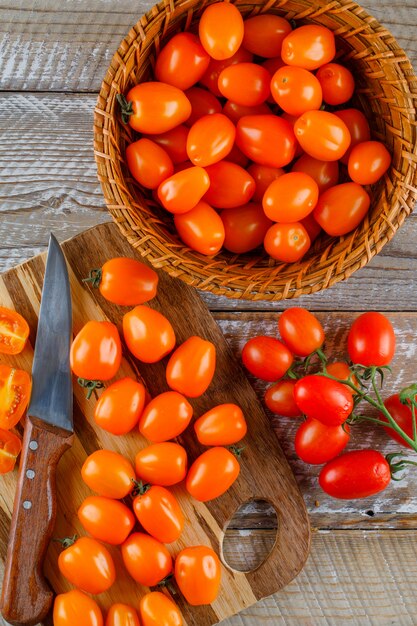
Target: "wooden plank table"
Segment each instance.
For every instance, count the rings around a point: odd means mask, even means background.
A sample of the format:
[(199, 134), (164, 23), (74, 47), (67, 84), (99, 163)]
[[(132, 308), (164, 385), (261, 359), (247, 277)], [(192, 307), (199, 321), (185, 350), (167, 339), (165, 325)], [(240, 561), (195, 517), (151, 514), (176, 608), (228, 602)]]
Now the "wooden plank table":
[[(96, 174), (92, 145), (92, 114), (101, 79), (117, 46), (129, 28), (153, 4), (153, 0), (90, 0), (84, 3), (79, 0), (0, 0), (0, 271), (44, 250), (51, 230), (62, 240), (108, 218)], [(332, 501), (317, 489), (317, 471), (297, 461), (292, 445), (296, 424), (270, 417), (306, 498), (314, 530), (311, 556), (303, 572), (284, 590), (226, 622), (225, 626), (250, 626), (417, 625), (417, 481), (412, 470), (403, 482), (392, 486), (383, 496), (355, 502)], [(415, 337), (417, 333), (417, 290), (412, 288), (417, 269), (417, 215), (412, 215), (390, 244), (361, 271), (331, 289), (296, 301), (319, 314), (330, 334), (330, 352), (336, 356), (348, 326), (356, 311), (375, 309), (388, 312), (398, 334), (398, 352), (386, 393), (415, 380)], [(237, 302), (202, 293), (237, 354), (248, 337), (254, 334), (275, 332), (276, 312), (285, 308), (286, 303)], [(251, 567), (258, 556), (266, 551), (275, 537), (275, 520), (263, 506), (253, 506), (232, 525), (227, 551), (234, 563)], [(413, 62), (417, 62), (416, 34), (417, 0), (363, 0), (362, 5), (392, 31)], [(396, 449), (384, 434), (366, 426), (357, 431), (360, 445), (373, 445), (384, 452)], [(8, 528), (7, 521), (0, 518), (0, 556), (4, 556)], [(265, 387), (252, 381), (261, 396)]]

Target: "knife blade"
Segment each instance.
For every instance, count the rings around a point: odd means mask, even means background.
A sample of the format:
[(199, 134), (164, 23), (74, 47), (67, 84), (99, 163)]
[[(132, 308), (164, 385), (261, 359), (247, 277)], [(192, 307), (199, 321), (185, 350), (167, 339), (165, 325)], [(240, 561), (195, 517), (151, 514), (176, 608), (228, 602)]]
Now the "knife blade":
[(52, 606), (53, 594), (42, 573), (43, 561), (53, 529), (56, 515), (56, 468), (61, 455), (72, 445), (73, 433), (72, 381), (69, 359), (72, 330), (72, 314), (69, 278), (65, 258), (56, 238), (51, 234), (49, 245), (43, 286), (32, 373), (33, 385), (31, 398), (27, 413), (17, 488), (14, 504), (0, 605), (3, 617), (10, 623), (17, 626), (33, 626), (45, 618)]

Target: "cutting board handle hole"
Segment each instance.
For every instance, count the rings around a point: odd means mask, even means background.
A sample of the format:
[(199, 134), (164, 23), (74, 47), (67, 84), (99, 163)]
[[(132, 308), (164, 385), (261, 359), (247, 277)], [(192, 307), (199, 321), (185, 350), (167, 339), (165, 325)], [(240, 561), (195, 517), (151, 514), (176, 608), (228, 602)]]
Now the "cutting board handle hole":
[[(230, 569), (245, 573), (251, 572), (259, 568), (266, 560), (273, 549), (277, 539), (278, 529), (278, 518), (276, 510), (272, 504), (266, 500), (256, 499), (251, 499), (240, 506), (226, 525), (221, 548), (221, 555), (224, 562)], [(240, 549), (235, 549), (238, 544)]]

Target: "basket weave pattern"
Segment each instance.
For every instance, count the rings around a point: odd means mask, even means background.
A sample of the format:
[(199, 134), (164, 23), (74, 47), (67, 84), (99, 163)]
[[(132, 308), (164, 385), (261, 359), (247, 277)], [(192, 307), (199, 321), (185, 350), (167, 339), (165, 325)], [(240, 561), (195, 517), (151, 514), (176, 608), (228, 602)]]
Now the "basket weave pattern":
[(356, 104), (364, 111), (370, 123), (373, 137), (384, 142), (393, 156), (391, 168), (385, 176), (372, 190), (372, 202), (369, 214), (354, 232), (340, 238), (320, 237), (303, 260), (294, 264), (277, 263), (260, 250), (242, 256), (223, 251), (211, 259), (191, 250), (180, 241), (173, 226), (171, 217), (144, 192), (129, 173), (124, 160), (125, 148), (134, 138), (132, 130), (121, 122), (115, 94), (124, 93), (140, 81), (151, 79), (155, 58), (160, 49), (174, 33), (194, 27), (210, 0), (171, 0), (156, 5), (131, 29), (115, 54), (102, 84), (94, 116), (94, 146), (99, 178), (109, 211), (133, 247), (156, 267), (163, 269), (197, 288), (232, 298), (275, 301), (316, 292), (348, 277), (371, 260), (393, 236), (413, 208), (417, 197), (417, 128), (415, 104), (417, 100), (417, 80), (407, 57), (390, 32), (352, 0), (315, 0), (235, 1), (244, 18), (265, 12), (275, 13), (299, 23), (315, 23), (324, 25), (333, 31), (337, 37), (338, 59), (353, 71), (357, 86)]

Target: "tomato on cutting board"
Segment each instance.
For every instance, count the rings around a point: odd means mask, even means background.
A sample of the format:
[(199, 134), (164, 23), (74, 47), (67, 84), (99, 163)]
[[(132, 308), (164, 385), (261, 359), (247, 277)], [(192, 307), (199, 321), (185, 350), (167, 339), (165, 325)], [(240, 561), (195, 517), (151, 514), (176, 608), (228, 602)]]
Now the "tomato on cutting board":
[(141, 416), (139, 424), (139, 430), (143, 436), (154, 443), (159, 443), (173, 439), (180, 435), (188, 426), (193, 416), (193, 408), (185, 397), (181, 394), (175, 391), (168, 391), (155, 396), (147, 405)]
[(27, 322), (20, 314), (13, 310), (4, 307), (0, 307), (0, 352), (11, 355), (20, 353), (25, 347), (29, 334), (29, 327)]
[[(70, 362), (72, 371), (80, 380), (80, 384), (88, 388), (88, 383), (92, 382), (93, 388), (96, 381), (103, 381), (111, 379), (116, 375), (121, 363), (122, 355), (122, 351), (120, 337), (117, 328), (113, 323), (106, 321), (97, 321), (93, 320), (86, 323), (74, 339), (71, 347), (70, 356)], [(92, 390), (90, 387), (89, 395)]]
[(139, 619), (136, 610), (132, 607), (128, 605), (118, 603), (111, 606), (107, 614), (105, 626), (140, 626)]
[(64, 549), (59, 556), (58, 561), (58, 567), (63, 576), (75, 586), (83, 591), (93, 594), (98, 594), (108, 590), (112, 585), (116, 578), (115, 566), (112, 558), (108, 550), (95, 539), (88, 537), (82, 537), (78, 539), (75, 538), (62, 540)]
[(154, 538), (141, 532), (137, 532), (130, 535), (121, 547), (121, 551), (124, 564), (127, 570), (134, 580), (140, 584), (147, 587), (155, 586), (170, 574), (172, 570), (172, 559), (166, 547)]
[(163, 442), (151, 445), (139, 451), (135, 458), (135, 464), (137, 476), (142, 482), (162, 486), (170, 486), (182, 481), (185, 477), (187, 472), (187, 454), (184, 448), (179, 444), (172, 442)]
[(238, 478), (240, 471), (240, 465), (235, 455), (228, 449), (224, 447), (212, 447), (197, 458), (191, 466), (188, 472), (186, 480), (186, 488), (188, 492), (192, 497), (201, 502), (206, 502), (214, 499), (225, 493)]
[(134, 485), (133, 482), (136, 478), (135, 472), (130, 462), (120, 454), (109, 450), (97, 450), (87, 457), (82, 467), (81, 472), (82, 478), (89, 488), (102, 496), (117, 499), (121, 499), (127, 496), (132, 490)]
[(175, 332), (169, 320), (161, 313), (147, 306), (139, 305), (124, 315), (123, 320), (123, 333), (126, 344), (132, 354), (141, 361), (147, 363), (154, 363), (159, 361), (173, 350), (176, 342)]
[(145, 403), (146, 391), (143, 384), (128, 377), (126, 377), (117, 381), (108, 387), (101, 395), (96, 405), (94, 412), (94, 419), (97, 425), (109, 432), (115, 435), (123, 435), (132, 430), (137, 423), (143, 411)]
[(89, 596), (76, 589), (74, 589), (66, 593), (59, 594), (55, 597), (53, 612), (53, 622), (54, 626), (87, 626), (103, 626), (103, 618), (101, 610), (95, 601)]
[(214, 344), (197, 336), (192, 336), (179, 346), (171, 356), (168, 362), (166, 370), (166, 379), (170, 388), (188, 397), (193, 398), (200, 396), (206, 391), (212, 381), (215, 372), (216, 362), (216, 349)]
[(0, 428), (0, 474), (4, 474), (13, 470), (15, 466), (17, 458), (22, 448), (22, 440), (16, 435), (7, 430)]
[(183, 549), (177, 556), (175, 563), (175, 580), (181, 592), (189, 604), (195, 606), (211, 604), (218, 597), (221, 581), (221, 566), (219, 558), (213, 550), (206, 546), (194, 546)]
[(227, 446), (238, 442), (247, 434), (247, 424), (241, 408), (235, 404), (231, 403), (225, 403), (214, 407), (203, 414), (194, 424), (194, 429), (198, 440), (202, 445), (211, 446)]
[(88, 496), (82, 503), (78, 511), (78, 517), (84, 529), (96, 539), (103, 542), (113, 545), (119, 545), (123, 543), (133, 528), (135, 523), (134, 515), (128, 507), (120, 501), (100, 496)]
[(138, 494), (133, 501), (133, 508), (136, 516), (139, 522), (146, 532), (162, 543), (171, 543), (177, 540), (180, 536), (184, 527), (185, 519), (179, 504), (175, 496), (167, 489), (161, 486), (148, 484), (146, 485), (139, 483), (137, 487)]
[(7, 430), (14, 427), (19, 421), (23, 415), (29, 401), (32, 384), (30, 375), (25, 371), (11, 367), (7, 365), (0, 364), (0, 428)]
[(182, 626), (183, 622), (181, 614), (177, 606), (169, 597), (162, 593), (156, 591), (147, 594), (141, 598), (139, 609), (140, 615), (142, 622), (142, 626)]

